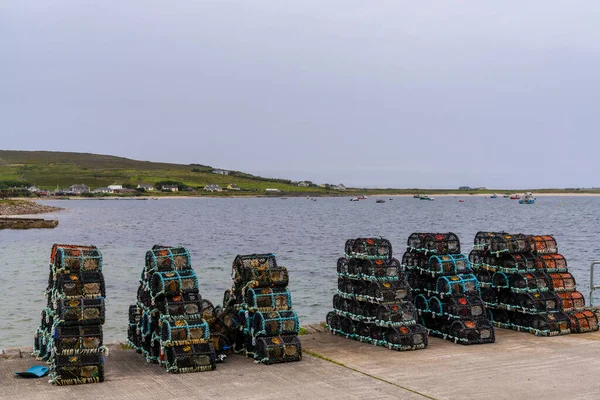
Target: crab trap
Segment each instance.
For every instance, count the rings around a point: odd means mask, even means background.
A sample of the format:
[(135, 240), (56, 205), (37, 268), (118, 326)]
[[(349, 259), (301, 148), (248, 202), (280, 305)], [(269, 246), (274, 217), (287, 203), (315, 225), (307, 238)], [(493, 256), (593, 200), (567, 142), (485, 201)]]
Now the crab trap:
[(77, 274), (56, 274), (52, 292), (55, 297), (76, 298), (82, 297), (87, 298), (92, 298), (105, 297), (105, 285), (103, 275), (101, 272), (85, 272)]
[(176, 247), (155, 245), (152, 249), (147, 251), (145, 258), (145, 272), (150, 273), (172, 271), (176, 270), (178, 271), (191, 269), (191, 259), (188, 250), (184, 247)]
[(245, 296), (245, 306), (248, 310), (255, 311), (273, 311), (292, 310), (292, 301), (290, 291), (286, 288), (250, 288), (246, 290)]
[(493, 238), (498, 235), (507, 235), (507, 232), (491, 232), (481, 231), (477, 232), (474, 240), (474, 250), (488, 250), (490, 249)]
[(559, 306), (562, 311), (582, 311), (585, 307), (585, 300), (583, 294), (577, 291), (571, 292), (560, 292), (556, 293), (560, 301), (560, 305)]
[(598, 319), (596, 315), (593, 311), (589, 310), (585, 310), (581, 311), (573, 311), (566, 314), (570, 317), (571, 327), (571, 332), (576, 333), (583, 333), (595, 331), (599, 330)]
[(407, 244), (409, 250), (413, 251), (436, 254), (456, 254), (460, 253), (460, 242), (456, 234), (449, 232), (447, 233), (414, 233), (409, 236)]
[(572, 274), (567, 272), (568, 273), (552, 273), (548, 274), (551, 280), (552, 286), (552, 290), (556, 292), (568, 292), (576, 290), (576, 283), (575, 279)]
[(514, 330), (528, 332), (538, 336), (555, 336), (569, 334), (571, 331), (571, 323), (569, 318), (565, 313), (559, 312), (554, 312), (535, 314), (526, 314), (514, 311), (516, 312), (511, 312), (511, 323), (509, 327)]
[(181, 373), (207, 371), (211, 371), (216, 369), (216, 355), (214, 347), (212, 343), (208, 343), (174, 346), (164, 348), (164, 354), (160, 354), (160, 358), (165, 365), (168, 372), (175, 373)]
[(297, 335), (286, 335), (285, 336), (267, 337), (260, 337), (256, 339), (255, 352), (254, 357), (257, 362), (267, 364), (298, 361), (302, 360), (302, 345)]
[(537, 314), (541, 312), (555, 312), (560, 310), (560, 300), (554, 292), (549, 291), (545, 292), (525, 293), (519, 294), (516, 300), (516, 304), (525, 312)]
[(411, 269), (427, 269), (429, 260), (429, 256), (427, 254), (419, 252), (406, 251), (403, 255), (401, 264), (404, 268)]
[(537, 257), (538, 264), (538, 268), (543, 270), (547, 272), (568, 272), (567, 261), (563, 256), (559, 254), (542, 254)]
[(379, 305), (376, 310), (376, 314), (375, 324), (382, 326), (403, 326), (416, 324), (416, 309), (414, 305), (408, 302), (397, 304), (391, 304)]
[(468, 258), (462, 254), (445, 254), (443, 255), (434, 255), (429, 258), (427, 269), (425, 271), (433, 275), (453, 275), (469, 273), (472, 271)]
[(503, 272), (496, 272), (492, 278), (492, 286), (495, 288), (502, 288), (509, 289), (514, 292), (529, 292), (548, 291), (551, 286), (551, 279), (545, 272), (531, 272), (507, 274)]
[(557, 243), (554, 237), (549, 235), (530, 235), (528, 237), (531, 248), (531, 251), (537, 254), (552, 254), (558, 252)]
[(104, 353), (106, 349), (103, 346), (103, 337), (102, 326), (98, 325), (96, 326), (92, 325), (90, 326), (60, 326), (56, 327), (53, 336), (54, 353), (57, 355), (70, 355), (83, 354)]
[(51, 383), (58, 385), (68, 385), (100, 382), (104, 382), (104, 356), (101, 354), (78, 354), (74, 355), (57, 355), (54, 360), (54, 367), (51, 376)]
[(94, 246), (86, 246), (72, 245), (54, 244), (51, 251), (51, 262), (52, 272), (57, 273), (77, 273), (87, 271), (102, 271), (102, 256), (98, 248)]
[(383, 340), (387, 343), (383, 344), (391, 349), (400, 350), (410, 350), (426, 348), (428, 344), (428, 334), (426, 329), (421, 325), (411, 325), (409, 326), (405, 326), (393, 327), (383, 331)]
[(289, 282), (289, 275), (286, 267), (277, 265), (274, 254), (257, 255), (248, 255), (244, 256), (238, 255), (234, 261), (233, 270), (234, 280), (237, 284), (238, 288), (238, 295), (240, 288), (250, 282), (252, 282), (254, 287), (286, 287)]
[(104, 298), (92, 299), (78, 298), (80, 299), (68, 299), (60, 298), (57, 303), (55, 324), (62, 326), (83, 325), (102, 325), (105, 320), (105, 303)]
[(173, 296), (190, 293), (198, 293), (198, 279), (194, 270), (190, 270), (159, 272), (155, 272), (152, 276), (150, 291), (151, 296), (154, 300), (160, 296)]
[(204, 320), (199, 320), (191, 321), (180, 319), (173, 320), (161, 315), (158, 325), (161, 333), (160, 339), (161, 345), (165, 347), (196, 344), (203, 343), (207, 343), (210, 337), (210, 331), (208, 323)]
[(392, 246), (389, 240), (381, 238), (358, 238), (356, 239), (350, 239), (345, 242), (345, 253), (347, 257), (366, 258), (370, 258), (374, 259), (381, 258), (392, 258)]
[(202, 298), (200, 294), (194, 293), (188, 293), (167, 297), (156, 301), (156, 308), (162, 316), (174, 319), (184, 319), (193, 320), (202, 319)]
[(48, 347), (50, 342), (51, 335), (48, 329), (38, 328), (35, 333), (34, 338), (33, 355), (39, 360), (47, 360), (50, 356), (51, 351)]
[(476, 319), (487, 318), (485, 304), (479, 296), (467, 295), (458, 294), (445, 297), (442, 299), (436, 296), (429, 298), (427, 303), (428, 311), (439, 316), (447, 316), (454, 319)]

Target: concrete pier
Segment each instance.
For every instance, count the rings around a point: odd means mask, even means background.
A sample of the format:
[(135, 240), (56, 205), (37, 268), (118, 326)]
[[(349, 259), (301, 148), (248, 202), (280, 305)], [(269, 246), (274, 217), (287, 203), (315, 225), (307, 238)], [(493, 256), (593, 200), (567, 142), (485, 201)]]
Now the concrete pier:
[(106, 359), (106, 379), (105, 383), (58, 387), (50, 385), (47, 378), (27, 379), (14, 377), (14, 371), (24, 370), (40, 362), (29, 356), (31, 348), (9, 350), (0, 355), (0, 399), (117, 399), (121, 400), (156, 399), (432, 399), (600, 399), (600, 379), (596, 376), (600, 368), (600, 333), (574, 334), (557, 337), (539, 337), (526, 333), (497, 329), (496, 344), (464, 346), (430, 336), (428, 349), (406, 352), (398, 352), (332, 335), (319, 325), (311, 325), (301, 338), (305, 352), (302, 362), (266, 366), (254, 364), (253, 360), (233, 354), (216, 371), (185, 374), (169, 374), (160, 366), (146, 363), (143, 357), (131, 350), (122, 350), (119, 345), (110, 345), (111, 353)]

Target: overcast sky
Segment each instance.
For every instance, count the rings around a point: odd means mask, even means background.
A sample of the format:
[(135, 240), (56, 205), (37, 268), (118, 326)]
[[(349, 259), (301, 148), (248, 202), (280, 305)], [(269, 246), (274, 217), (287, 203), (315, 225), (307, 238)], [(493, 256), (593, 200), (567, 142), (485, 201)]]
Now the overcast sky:
[(204, 164), (274, 177), (372, 187), (455, 187), (464, 185), (500, 188), (581, 187), (600, 186), (597, 164), (600, 97), (600, 1), (398, 1), (279, 1), (275, 1), (1, 0), (0, 5), (0, 149), (74, 151), (116, 155), (143, 160)]

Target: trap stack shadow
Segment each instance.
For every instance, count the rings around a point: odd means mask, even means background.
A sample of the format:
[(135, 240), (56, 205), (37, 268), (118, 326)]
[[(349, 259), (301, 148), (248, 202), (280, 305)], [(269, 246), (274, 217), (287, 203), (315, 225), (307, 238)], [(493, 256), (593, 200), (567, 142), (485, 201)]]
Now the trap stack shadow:
[(204, 317), (204, 311), (210, 316), (215, 311), (211, 303), (203, 299), (199, 293), (197, 276), (191, 265), (190, 255), (187, 248), (156, 245), (146, 253), (145, 266), (141, 275), (136, 304), (129, 306), (128, 342), (137, 352), (143, 354), (149, 363), (156, 363), (165, 367), (168, 372), (175, 373), (210, 371), (216, 368), (217, 356), (210, 334), (209, 324)]
[(105, 321), (105, 287), (102, 269), (102, 255), (95, 246), (86, 246), (54, 244), (51, 251), (49, 280), (46, 292), (47, 304), (41, 315), (41, 324), (36, 332), (34, 340), (34, 354), (38, 359), (47, 361), (50, 365), (50, 382), (57, 385), (69, 385), (100, 382), (104, 382), (104, 357), (107, 351), (103, 343), (102, 325)]
[(292, 308), (291, 294), (288, 289), (289, 277), (286, 267), (278, 265), (274, 254), (251, 254), (249, 255), (237, 255), (233, 262), (232, 270), (233, 288), (224, 293), (222, 320), (227, 328), (229, 339), (235, 351), (253, 357), (256, 363), (270, 364), (302, 360), (302, 346), (298, 336), (299, 328), (298, 316)]
[(537, 235), (511, 234), (504, 232), (478, 232), (475, 237), (474, 247), (469, 256), (477, 277), (482, 288), (482, 296), (492, 316), (493, 322), (497, 327), (529, 332), (539, 336), (551, 336), (594, 331), (598, 330), (598, 319), (592, 310), (585, 308), (585, 300), (582, 294), (576, 290), (575, 278), (568, 272), (566, 259), (558, 253), (556, 240), (551, 235)]
[(388, 240), (381, 238), (359, 238), (348, 240), (345, 245), (345, 257), (339, 258), (337, 264), (338, 290), (333, 299), (334, 310), (328, 313), (326, 319), (327, 326), (334, 334), (400, 351), (427, 348), (428, 336), (426, 329), (416, 321), (416, 311), (411, 300), (411, 289), (406, 280), (399, 261), (392, 257), (392, 246)]
[(426, 326), (430, 334), (465, 345), (491, 343), (495, 342), (495, 332), (480, 294), (479, 282), (473, 273), (468, 258), (460, 252), (460, 241), (454, 233), (413, 233), (408, 238), (407, 249), (403, 256), (402, 263), (406, 270), (407, 278), (413, 290), (415, 307), (418, 311), (421, 323)]

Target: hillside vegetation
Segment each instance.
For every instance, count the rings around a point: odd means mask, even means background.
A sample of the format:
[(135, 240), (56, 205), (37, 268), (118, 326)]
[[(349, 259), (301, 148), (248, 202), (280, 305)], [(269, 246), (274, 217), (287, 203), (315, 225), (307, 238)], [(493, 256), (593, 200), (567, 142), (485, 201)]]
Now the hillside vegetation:
[(243, 192), (264, 192), (266, 188), (277, 188), (285, 192), (314, 193), (328, 193), (326, 189), (314, 187), (299, 187), (288, 180), (264, 178), (237, 171), (230, 171), (229, 175), (221, 175), (213, 173), (213, 167), (197, 164), (183, 165), (185, 164), (160, 163), (134, 160), (121, 157), (83, 153), (36, 151), (20, 151), (0, 150), (0, 181), (26, 181), (44, 189), (66, 188), (74, 184), (84, 184), (93, 189), (114, 184), (132, 184), (147, 183), (154, 184), (161, 181), (177, 181), (192, 187), (202, 187), (209, 184), (217, 184), (224, 188), (231, 184), (237, 184)]

